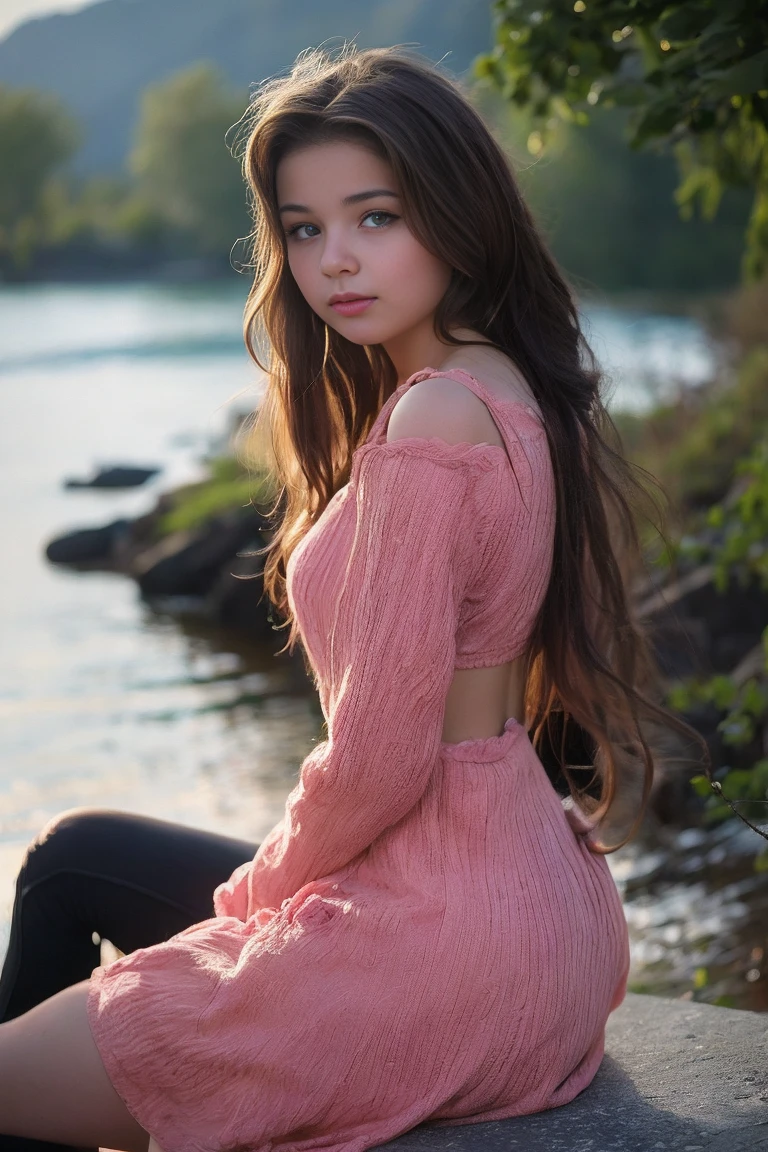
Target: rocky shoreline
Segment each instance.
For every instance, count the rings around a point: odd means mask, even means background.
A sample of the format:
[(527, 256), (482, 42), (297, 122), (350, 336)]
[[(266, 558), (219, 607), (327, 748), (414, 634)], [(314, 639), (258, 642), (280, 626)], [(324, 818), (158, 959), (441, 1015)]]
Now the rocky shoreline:
[(80, 570), (101, 570), (121, 573), (135, 580), (144, 601), (159, 611), (196, 617), (216, 626), (237, 632), (252, 642), (272, 640), (274, 633), (267, 600), (262, 599), (263, 552), (271, 535), (267, 518), (255, 507), (227, 510), (211, 517), (197, 527), (163, 534), (159, 524), (172, 508), (172, 494), (161, 496), (152, 512), (133, 520), (119, 519), (101, 527), (77, 530), (52, 540), (44, 551), (49, 562)]

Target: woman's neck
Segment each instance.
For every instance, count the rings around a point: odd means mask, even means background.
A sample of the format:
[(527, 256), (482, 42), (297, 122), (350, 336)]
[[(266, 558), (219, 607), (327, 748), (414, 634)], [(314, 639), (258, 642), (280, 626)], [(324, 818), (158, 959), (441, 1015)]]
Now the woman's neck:
[[(417, 372), (426, 367), (439, 369), (449, 357), (459, 351), (457, 346), (439, 339), (432, 329), (431, 317), (428, 326), (423, 325), (419, 330), (412, 330), (385, 343), (384, 347), (398, 372), (398, 387)], [(484, 344), (489, 343), (482, 335), (468, 328), (458, 327), (451, 330), (451, 334), (458, 339), (476, 341)]]

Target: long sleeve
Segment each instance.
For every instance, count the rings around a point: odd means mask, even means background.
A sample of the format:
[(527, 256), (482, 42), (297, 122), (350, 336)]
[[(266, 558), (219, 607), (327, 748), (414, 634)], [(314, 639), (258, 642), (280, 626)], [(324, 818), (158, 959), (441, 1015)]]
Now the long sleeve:
[(328, 736), (303, 760), (298, 782), (287, 799), (284, 816), (263, 841), (252, 862), (239, 868), (228, 883), (216, 890), (216, 912), (250, 916), (263, 909), (275, 909), (303, 885), (345, 866), (415, 805), (426, 788), (441, 742), (446, 694), (454, 671), (456, 630), (462, 599), (476, 560), (470, 490), (475, 478), (475, 457), (460, 446), (413, 438), (363, 447), (351, 480), (356, 512), (354, 538), (329, 637)]

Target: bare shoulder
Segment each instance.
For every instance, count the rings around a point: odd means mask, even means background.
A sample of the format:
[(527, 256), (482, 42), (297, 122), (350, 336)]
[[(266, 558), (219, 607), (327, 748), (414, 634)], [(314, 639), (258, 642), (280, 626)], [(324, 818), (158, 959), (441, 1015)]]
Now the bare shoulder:
[(494, 420), (484, 402), (466, 386), (449, 377), (432, 376), (413, 384), (396, 403), (389, 417), (386, 437), (388, 442), (406, 438), (438, 438), (450, 443), (489, 443), (503, 447), (503, 440)]

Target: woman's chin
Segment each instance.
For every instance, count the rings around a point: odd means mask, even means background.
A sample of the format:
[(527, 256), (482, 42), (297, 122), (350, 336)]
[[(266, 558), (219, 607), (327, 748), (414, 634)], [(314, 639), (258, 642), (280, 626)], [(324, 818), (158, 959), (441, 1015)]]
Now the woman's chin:
[(391, 338), (391, 333), (385, 332), (381, 325), (363, 322), (362, 318), (347, 318), (340, 323), (336, 321), (328, 324), (343, 337), (352, 343), (362, 346), (366, 346), (383, 343), (387, 339)]

